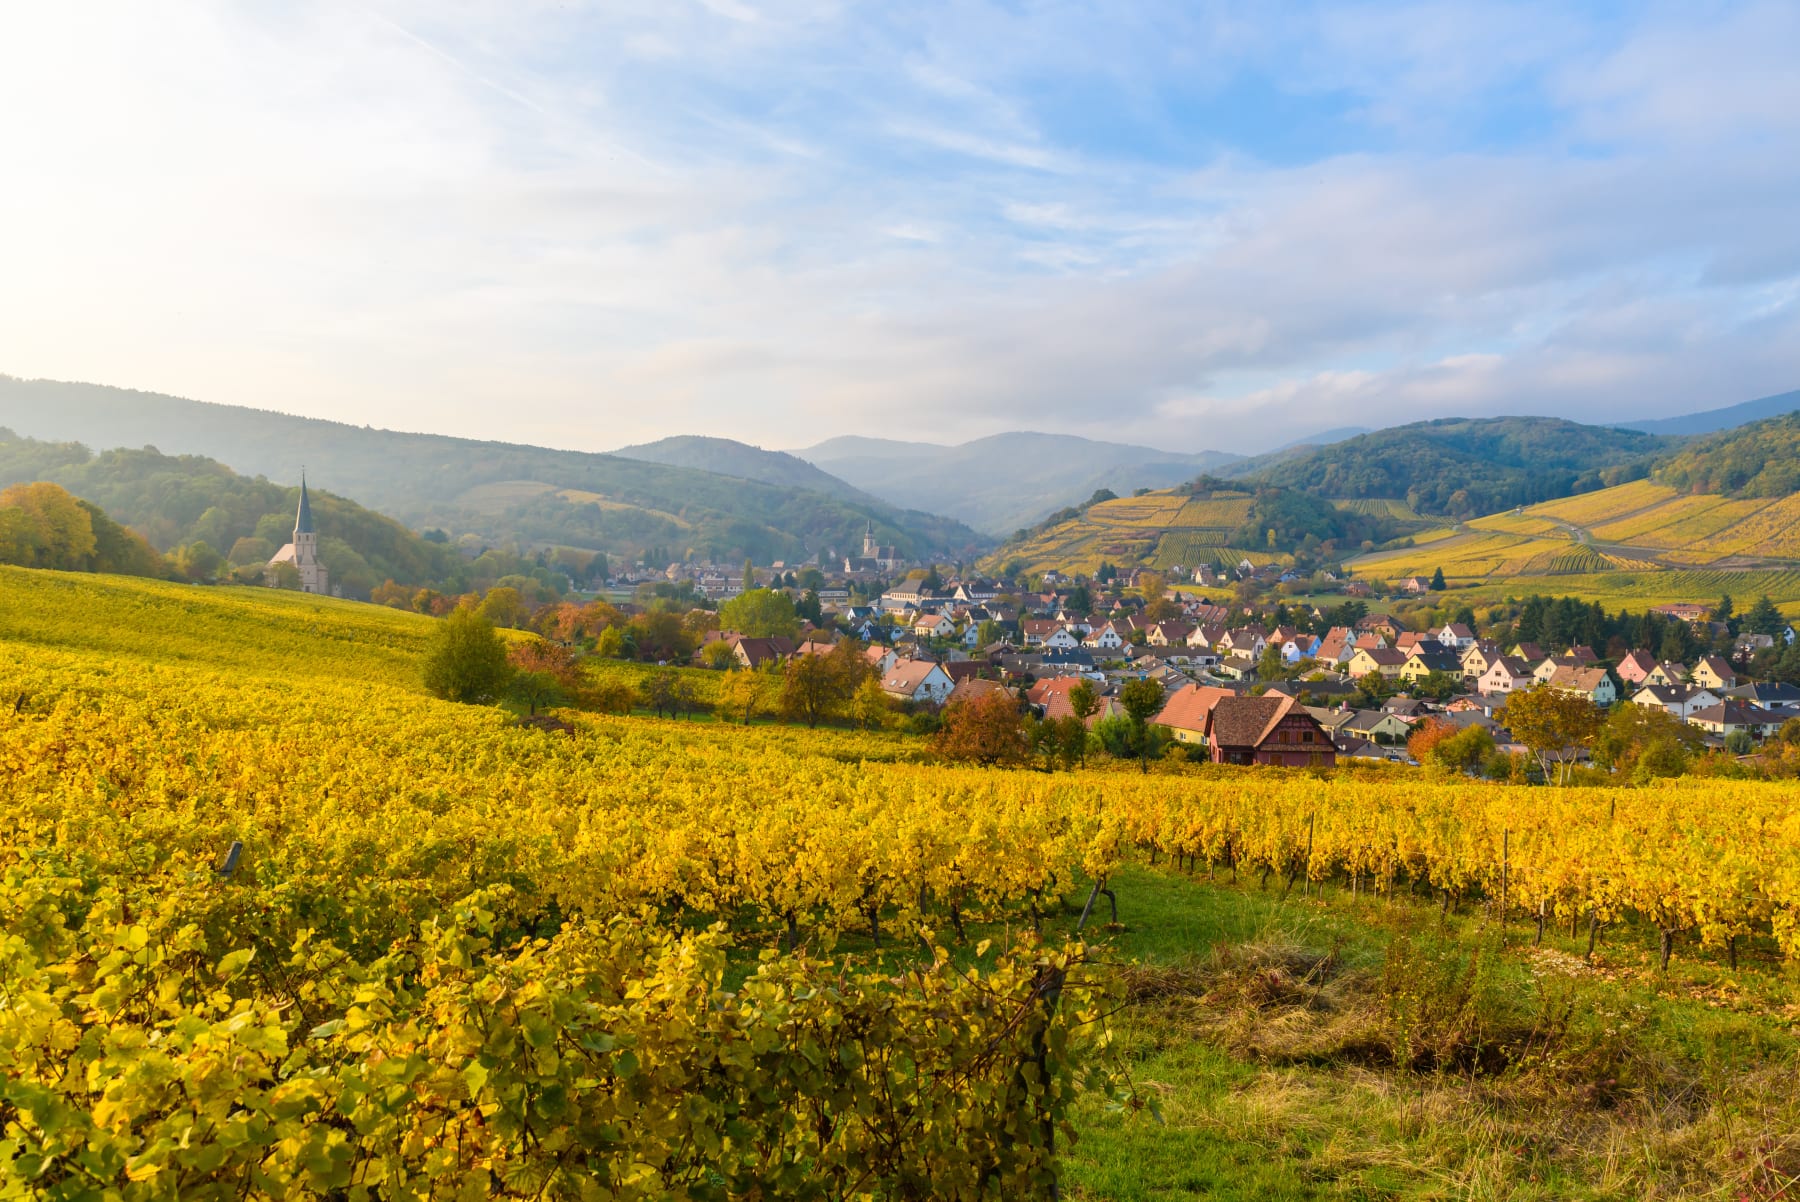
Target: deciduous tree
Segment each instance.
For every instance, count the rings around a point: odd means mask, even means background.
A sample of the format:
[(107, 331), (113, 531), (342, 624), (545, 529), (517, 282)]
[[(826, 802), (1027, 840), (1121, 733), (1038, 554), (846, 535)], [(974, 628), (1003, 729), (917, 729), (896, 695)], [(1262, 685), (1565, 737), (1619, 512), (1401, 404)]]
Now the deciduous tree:
[(1026, 734), (1017, 701), (1005, 691), (994, 691), (956, 702), (945, 710), (943, 724), (935, 738), (937, 753), (949, 760), (990, 765), (1020, 763), (1027, 754)]
[(440, 698), (465, 703), (491, 702), (504, 692), (512, 671), (507, 659), (506, 647), (489, 621), (474, 609), (459, 608), (448, 616), (434, 629), (424, 668), (424, 682), (428, 690)]

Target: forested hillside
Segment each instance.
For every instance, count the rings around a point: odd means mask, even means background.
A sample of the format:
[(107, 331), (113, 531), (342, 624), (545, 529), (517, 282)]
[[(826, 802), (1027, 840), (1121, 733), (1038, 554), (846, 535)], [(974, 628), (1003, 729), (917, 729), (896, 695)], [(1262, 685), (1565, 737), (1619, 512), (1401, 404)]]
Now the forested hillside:
[(1653, 458), (1673, 446), (1673, 441), (1637, 431), (1588, 426), (1555, 417), (1505, 417), (1482, 419), (1440, 419), (1372, 432), (1274, 463), (1251, 460), (1227, 472), (1236, 477), (1295, 488), (1322, 497), (1352, 499), (1400, 498), (1419, 513), (1464, 518), (1567, 496), (1640, 478), (1649, 472)]
[(151, 445), (168, 452), (206, 455), (240, 472), (296, 481), (303, 463), (319, 485), (363, 502), (418, 528), (435, 527), (492, 540), (586, 548), (625, 558), (650, 549), (674, 559), (686, 555), (725, 561), (799, 559), (826, 548), (845, 550), (858, 546), (871, 520), (880, 541), (913, 555), (959, 555), (980, 547), (981, 537), (959, 522), (870, 500), (852, 501), (819, 492), (609, 455), (392, 431), (107, 387), (0, 377), (0, 423), (30, 437), (78, 441), (97, 448)]
[(1684, 491), (1721, 494), (1742, 498), (1777, 497), (1800, 491), (1800, 413), (1790, 413), (1717, 434), (1680, 451), (1658, 466), (1654, 477), (1660, 482)]
[[(0, 428), (0, 487), (35, 481), (54, 482), (142, 534), (160, 552), (203, 543), (238, 567), (265, 562), (290, 538), (299, 489), (241, 476), (215, 461), (197, 455), (171, 456), (151, 449), (93, 452), (78, 443), (52, 443), (23, 438)], [(455, 586), (469, 575), (466, 561), (451, 546), (426, 540), (394, 520), (315, 487), (310, 496), (320, 535), (320, 556), (346, 596), (361, 598), (388, 578), (413, 586)], [(125, 572), (131, 568), (98, 568)]]

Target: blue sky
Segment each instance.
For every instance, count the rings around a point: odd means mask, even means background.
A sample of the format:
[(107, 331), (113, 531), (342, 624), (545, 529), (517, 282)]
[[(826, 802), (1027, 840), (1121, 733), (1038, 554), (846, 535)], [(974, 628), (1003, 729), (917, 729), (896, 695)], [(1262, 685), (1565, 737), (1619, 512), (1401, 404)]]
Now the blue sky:
[(1800, 4), (871, 3), (819, 0), (667, 0), (505, 4), (376, 0), (369, 4), (55, 5), (0, 17), (0, 147), (11, 177), (0, 193), (0, 372), (89, 380), (382, 425), (600, 449), (674, 433), (714, 433), (786, 448), (849, 432), (950, 441), (1024, 427), (1189, 449), (1259, 450), (1323, 428), (1453, 414), (1553, 413), (1600, 421), (1713, 407), (1800, 386)]

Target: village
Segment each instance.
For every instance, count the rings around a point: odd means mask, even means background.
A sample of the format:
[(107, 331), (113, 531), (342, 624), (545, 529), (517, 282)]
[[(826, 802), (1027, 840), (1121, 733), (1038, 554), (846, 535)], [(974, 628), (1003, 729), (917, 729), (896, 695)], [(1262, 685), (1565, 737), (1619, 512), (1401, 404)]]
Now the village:
[[(1747, 754), (1800, 714), (1800, 686), (1753, 678), (1752, 661), (1792, 644), (1796, 632), (1784, 622), (1771, 632), (1733, 631), (1707, 604), (1685, 603), (1651, 607), (1650, 614), (1684, 631), (1687, 645), (1708, 650), (1683, 663), (1641, 648), (1494, 638), (1465, 619), (1420, 628), (1392, 613), (1374, 613), (1354, 594), (1335, 605), (1283, 605), (1271, 595), (1245, 603), (1217, 601), (1170, 587), (1162, 575), (1137, 568), (1110, 573), (1106, 583), (1048, 572), (1028, 589), (1016, 582), (967, 576), (938, 580), (936, 568), (854, 602), (854, 578), (811, 591), (819, 612), (795, 637), (753, 637), (728, 630), (708, 632), (706, 642), (723, 642), (737, 667), (767, 670), (796, 655), (824, 653), (840, 638), (859, 639), (890, 701), (912, 712), (935, 712), (1002, 690), (1042, 720), (1079, 717), (1089, 728), (1124, 713), (1120, 694), (1130, 681), (1154, 681), (1164, 701), (1150, 721), (1169, 743), (1212, 762), (1325, 767), (1348, 761), (1413, 763), (1408, 740), (1427, 722), (1458, 731), (1479, 727), (1502, 755), (1528, 751), (1506, 726), (1503, 708), (1515, 694), (1538, 688), (1581, 699), (1602, 713), (1623, 705), (1663, 713), (1687, 727), (1694, 747)], [(1430, 594), (1430, 581), (1404, 580), (1391, 586), (1396, 599)], [(1078, 714), (1069, 698), (1085, 681), (1098, 704)], [(724, 662), (701, 647), (694, 662)]]

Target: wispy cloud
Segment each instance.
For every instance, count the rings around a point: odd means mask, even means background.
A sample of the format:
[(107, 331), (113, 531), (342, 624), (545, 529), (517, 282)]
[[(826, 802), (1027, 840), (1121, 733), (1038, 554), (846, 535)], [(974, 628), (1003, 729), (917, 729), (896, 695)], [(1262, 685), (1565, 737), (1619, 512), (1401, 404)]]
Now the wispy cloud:
[(1259, 449), (1326, 426), (1459, 412), (1556, 412), (1602, 420), (1721, 404), (1800, 385), (1800, 86), (1788, 60), (1800, 29), (1792, 4), (1748, 2), (1640, 10), (1478, 2), (1270, 6), (1230, 1), (862, 6), (830, 0), (708, 0), (247, 8), (219, 0), (151, 9), (117, 3), (21, 9), (0, 41), (0, 110), (31, 119), (1, 122), (0, 371), (96, 380), (382, 424), (604, 448), (684, 429), (793, 445), (836, 433), (918, 431), (955, 438), (1029, 426), (1192, 446)]

